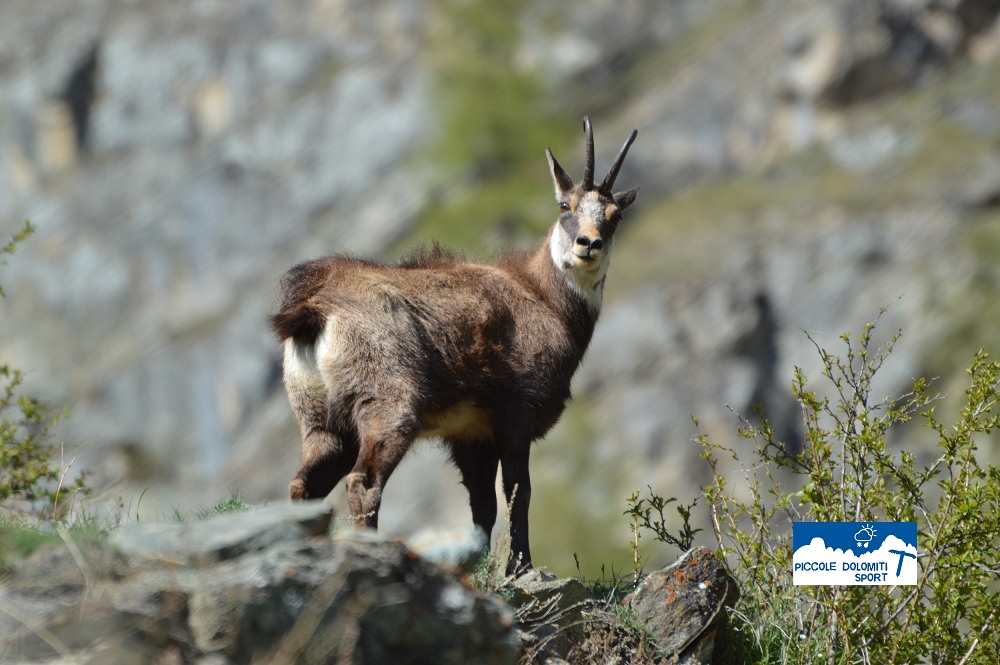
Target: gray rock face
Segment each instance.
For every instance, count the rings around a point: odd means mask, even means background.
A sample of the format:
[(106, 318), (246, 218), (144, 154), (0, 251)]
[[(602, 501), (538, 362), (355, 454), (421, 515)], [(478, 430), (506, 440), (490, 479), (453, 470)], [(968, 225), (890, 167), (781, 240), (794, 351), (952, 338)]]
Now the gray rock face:
[[(275, 305), (278, 276), (295, 262), (333, 251), (377, 252), (409, 226), (421, 205), (421, 177), (393, 168), (425, 145), (430, 131), (427, 68), (415, 56), (423, 2), (405, 0), (381, 9), (350, 3), (249, 4), (238, 9), (219, 2), (137, 3), (90, 2), (74, 4), (14, 0), (0, 11), (0, 215), (12, 225), (29, 218), (40, 231), (4, 271), (3, 281), (20, 295), (3, 303), (1, 358), (15, 358), (49, 400), (73, 406), (76, 432), (94, 443), (90, 466), (99, 485), (139, 475), (180, 480), (179, 494), (192, 496), (233, 457), (245, 423), (276, 388), (277, 347), (267, 332), (266, 317)], [(65, 88), (80, 60), (96, 52), (92, 95), (87, 102), (88, 141), (78, 145)], [(256, 428), (288, 428), (280, 440), (295, 441), (287, 413)], [(47, 332), (33, 339), (12, 334), (29, 320)], [(25, 39), (26, 26), (36, 22), (52, 31), (35, 33), (44, 43)], [(141, 465), (122, 451), (141, 449)]]
[[(331, 512), (319, 505), (278, 506), (181, 525), (136, 525), (124, 528), (115, 538), (119, 553), (97, 545), (85, 551), (86, 576), (65, 552), (27, 561), (15, 572), (16, 585), (0, 589), (0, 600), (30, 617), (28, 624), (3, 631), (2, 647), (4, 655), (32, 662), (73, 654), (91, 662), (195, 662), (205, 658), (214, 663), (291, 662), (414, 663), (514, 663), (516, 646), (512, 610), (499, 600), (475, 593), (453, 574), (418, 557), (402, 545), (349, 537), (332, 540), (324, 536)], [(53, 586), (46, 584), (52, 570), (75, 573), (75, 579)]]

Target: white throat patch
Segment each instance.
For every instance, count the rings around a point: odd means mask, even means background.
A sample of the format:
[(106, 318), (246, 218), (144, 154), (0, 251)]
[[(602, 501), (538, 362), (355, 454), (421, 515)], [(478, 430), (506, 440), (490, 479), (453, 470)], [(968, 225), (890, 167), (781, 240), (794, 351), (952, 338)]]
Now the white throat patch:
[(558, 222), (549, 234), (549, 247), (552, 260), (557, 269), (564, 275), (569, 286), (584, 299), (595, 313), (600, 312), (602, 304), (605, 278), (610, 262), (610, 244), (606, 245), (596, 264), (592, 266), (583, 266), (572, 250), (575, 239), (570, 237)]

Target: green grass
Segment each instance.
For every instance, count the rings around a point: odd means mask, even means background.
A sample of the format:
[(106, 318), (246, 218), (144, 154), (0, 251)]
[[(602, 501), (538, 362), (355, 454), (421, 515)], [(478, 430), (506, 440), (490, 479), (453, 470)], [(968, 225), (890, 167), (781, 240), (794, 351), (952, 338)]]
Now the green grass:
[(218, 502), (213, 507), (200, 509), (195, 514), (197, 520), (206, 519), (220, 514), (250, 510), (255, 507), (245, 501), (241, 491), (238, 487), (231, 487), (229, 497)]
[(0, 575), (8, 572), (16, 562), (42, 548), (58, 546), (62, 540), (56, 532), (29, 525), (16, 518), (2, 517), (0, 521)]
[[(598, 406), (581, 394), (570, 403), (556, 428), (532, 450), (532, 481), (531, 522), (533, 526), (531, 541), (533, 559), (536, 564), (560, 576), (579, 576), (602, 579), (607, 575), (632, 570), (629, 529), (622, 513), (625, 498), (635, 488), (628, 486), (628, 470), (601, 458), (594, 443), (598, 430), (593, 418), (599, 417)], [(649, 556), (652, 550), (643, 545), (643, 557)]]
[(942, 342), (931, 348), (924, 359), (927, 374), (938, 376), (949, 376), (955, 374), (952, 370), (959, 367), (969, 352), (994, 345), (996, 340), (996, 332), (1000, 327), (1000, 302), (995, 295), (1000, 287), (1000, 211), (989, 211), (967, 222), (965, 231), (961, 240), (974, 258), (974, 263), (970, 266), (969, 283), (963, 286), (960, 297), (951, 297), (951, 293), (943, 294), (939, 319), (945, 326)]
[[(120, 526), (138, 518), (125, 509), (123, 502), (118, 502), (114, 511), (103, 517), (79, 505), (75, 506), (72, 512), (55, 521), (46, 519), (34, 514), (7, 512), (0, 510), (0, 576), (7, 574), (18, 562), (38, 551), (62, 547), (67, 536), (59, 532), (63, 531), (72, 541), (81, 542), (105, 539)], [(175, 521), (201, 520), (220, 514), (248, 510), (254, 507), (245, 502), (241, 491), (235, 487), (230, 489), (230, 496), (220, 501), (213, 506), (200, 509), (191, 514), (184, 514), (175, 510), (171, 518)], [(136, 504), (141, 503), (141, 496)]]
[(617, 90), (610, 103), (618, 103), (628, 91), (643, 90), (671, 84), (686, 65), (693, 62), (705, 61), (710, 58), (726, 35), (744, 28), (744, 24), (760, 14), (760, 7), (751, 2), (717, 2), (713, 12), (704, 16), (696, 23), (685, 29), (678, 37), (659, 48), (648, 51), (640, 56), (618, 79), (623, 82), (623, 89)]
[[(434, 239), (446, 247), (462, 250), (505, 244), (522, 245), (535, 238), (558, 217), (543, 149), (549, 145), (568, 167), (582, 160), (582, 135), (579, 131), (580, 117), (565, 110), (537, 73), (512, 65), (516, 60), (521, 26), (518, 22), (526, 0), (450, 0), (436, 5), (426, 45), (433, 66), (436, 113), (441, 118), (439, 135), (418, 167), (435, 173), (437, 190), (420, 214), (413, 231), (386, 252), (393, 257), (414, 246)], [(579, 160), (568, 151), (571, 145), (578, 149)]]
[(419, 222), (412, 231), (389, 249), (386, 254), (392, 257), (398, 256), (415, 247), (435, 241), (447, 248), (466, 252), (471, 259), (489, 259), (497, 246), (524, 246), (541, 238), (545, 231), (558, 217), (558, 209), (552, 195), (552, 188), (543, 153), (540, 149), (537, 168), (529, 170), (529, 177), (513, 176), (482, 182), (450, 193), (445, 197), (426, 206), (419, 216)]
[(100, 524), (98, 520), (91, 518), (83, 519), (73, 525), (40, 520), (32, 516), (0, 513), (0, 577), (7, 574), (20, 561), (38, 551), (60, 547), (64, 545), (64, 536), (60, 535), (57, 524), (64, 526), (70, 538), (77, 542), (99, 540), (107, 537), (109, 531)]

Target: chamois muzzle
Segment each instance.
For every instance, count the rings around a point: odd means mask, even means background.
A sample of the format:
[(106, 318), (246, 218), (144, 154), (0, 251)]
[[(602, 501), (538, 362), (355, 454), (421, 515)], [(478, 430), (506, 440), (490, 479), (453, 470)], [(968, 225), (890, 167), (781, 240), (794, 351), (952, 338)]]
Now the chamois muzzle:
[(600, 238), (594, 238), (592, 239), (585, 235), (581, 235), (575, 239), (576, 244), (589, 252), (591, 250), (599, 250), (603, 248), (604, 244), (603, 240)]

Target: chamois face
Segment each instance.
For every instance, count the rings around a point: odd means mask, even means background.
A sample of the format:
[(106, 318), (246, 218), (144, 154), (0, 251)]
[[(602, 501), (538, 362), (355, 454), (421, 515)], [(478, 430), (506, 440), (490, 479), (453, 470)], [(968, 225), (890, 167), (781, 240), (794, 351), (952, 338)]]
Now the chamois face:
[(613, 200), (596, 191), (583, 192), (575, 189), (559, 199), (560, 216), (550, 235), (550, 249), (554, 264), (566, 274), (571, 284), (585, 294), (597, 288), (604, 278), (610, 263), (610, 255), (614, 236), (621, 214)]
[(604, 280), (609, 264), (614, 235), (624, 211), (634, 200), (639, 188), (612, 194), (613, 184), (626, 153), (637, 133), (633, 131), (601, 186), (596, 188), (593, 181), (593, 138), (589, 118), (584, 118), (584, 127), (588, 139), (587, 162), (582, 182), (576, 186), (553, 156), (550, 150), (546, 150), (560, 212), (559, 219), (549, 234), (549, 245), (553, 263), (565, 275), (570, 286), (584, 297), (594, 310), (600, 309)]

